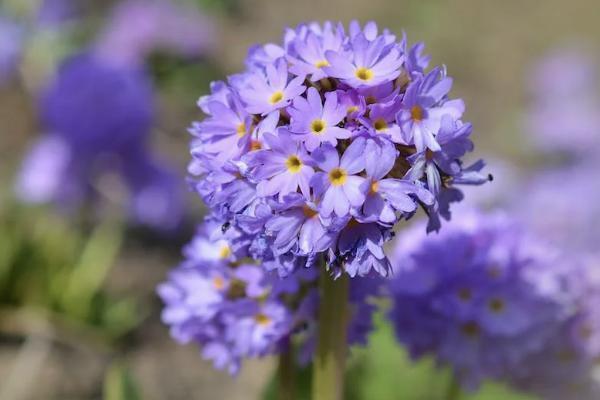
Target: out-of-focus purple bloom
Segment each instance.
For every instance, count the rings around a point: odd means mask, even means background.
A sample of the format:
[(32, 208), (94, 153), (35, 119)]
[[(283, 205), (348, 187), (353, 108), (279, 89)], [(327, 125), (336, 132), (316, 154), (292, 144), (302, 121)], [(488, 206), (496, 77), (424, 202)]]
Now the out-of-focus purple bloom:
[[(327, 257), (336, 265), (332, 272), (346, 271), (354, 275), (369, 275), (372, 269), (384, 274), (389, 268), (382, 249), (397, 222), (412, 217), (420, 206), (429, 214), (429, 230), (438, 230), (441, 218), (450, 219), (450, 204), (464, 197), (456, 185), (484, 183), (489, 177), (481, 173), (482, 161), (463, 167), (462, 157), (472, 149), (470, 124), (461, 120), (464, 107), (462, 100), (451, 100), (448, 95), (452, 82), (441, 67), (425, 73), (429, 58), (421, 54), (423, 45), (408, 47), (405, 37), (400, 44), (387, 29), (380, 33), (375, 23), (359, 24), (353, 21), (347, 34), (341, 25), (328, 22), (302, 24), (286, 31), (281, 44), (269, 44), (252, 48), (246, 60), (247, 70), (211, 85), (211, 94), (200, 98), (198, 106), (209, 117), (192, 125), (190, 180), (194, 188), (213, 211), (234, 224), (251, 221), (254, 253), (266, 268), (278, 268), (282, 276), (299, 266), (313, 266), (317, 260)], [(343, 235), (347, 225), (364, 224), (364, 230), (350, 225), (348, 230), (360, 235), (352, 240)], [(268, 215), (256, 216), (256, 210), (270, 209)]]
[(598, 164), (595, 160), (556, 170), (545, 171), (536, 173), (527, 180), (527, 185), (521, 189), (522, 201), (514, 202), (513, 211), (538, 233), (554, 243), (570, 250), (587, 252), (598, 250), (598, 239), (600, 235), (600, 181), (597, 176)]
[(153, 51), (162, 50), (186, 57), (195, 57), (204, 55), (214, 47), (214, 27), (211, 21), (194, 8), (179, 5), (168, 0), (127, 0), (117, 5), (111, 14), (110, 21), (98, 38), (95, 51), (100, 56), (111, 62), (123, 65), (138, 65), (143, 63), (144, 59)]
[(529, 79), (532, 102), (526, 118), (526, 132), (531, 134), (536, 147), (543, 151), (565, 153), (573, 155), (588, 154), (600, 148), (600, 84), (596, 70), (598, 65), (585, 54), (575, 49), (563, 49), (553, 52), (539, 62), (534, 68)]
[(36, 22), (38, 27), (47, 28), (57, 27), (73, 19), (78, 16), (79, 12), (76, 1), (72, 0), (42, 0), (37, 11)]
[(555, 400), (570, 398), (595, 399), (600, 395), (600, 383), (597, 377), (597, 361), (600, 356), (600, 315), (596, 306), (600, 300), (600, 279), (598, 267), (598, 257), (587, 258), (581, 287), (578, 292), (579, 301), (572, 314), (550, 338), (541, 351), (531, 354), (511, 378), (510, 383), (519, 388), (537, 394), (546, 399)]
[(12, 77), (18, 67), (21, 55), (24, 38), (24, 29), (18, 23), (0, 15), (0, 87)]
[(123, 151), (131, 147), (135, 147), (147, 139), (153, 122), (154, 114), (153, 88), (151, 83), (143, 71), (137, 69), (123, 68), (108, 65), (92, 54), (80, 54), (66, 61), (41, 96), (40, 113), (41, 122), (46, 129), (61, 137), (70, 145), (76, 148), (78, 153), (97, 153), (113, 151)]
[(80, 54), (66, 61), (41, 96), (40, 111), (43, 126), (50, 133), (37, 144), (26, 158), (16, 191), (23, 200), (31, 202), (56, 202), (68, 208), (80, 206), (84, 202), (95, 199), (101, 190), (98, 184), (102, 177), (111, 174), (120, 176), (130, 192), (130, 213), (134, 221), (161, 230), (172, 230), (180, 224), (183, 209), (181, 189), (175, 173), (154, 159), (153, 155), (146, 149), (154, 116), (153, 92), (151, 83), (142, 70), (107, 64), (92, 54)]
[(34, 203), (43, 203), (52, 201), (60, 197), (62, 193), (69, 192), (68, 186), (65, 188), (65, 182), (69, 182), (68, 178), (71, 156), (71, 150), (67, 144), (61, 138), (50, 135), (46, 136), (33, 145), (23, 162), (22, 166), (15, 190), (18, 197), (27, 202)]
[(528, 358), (547, 352), (550, 339), (569, 321), (577, 307), (582, 283), (586, 280), (583, 266), (572, 257), (567, 257), (527, 233), (513, 221), (501, 214), (487, 216), (471, 212), (452, 222), (437, 236), (427, 238), (415, 228), (403, 233), (395, 250), (395, 275), (390, 285), (394, 302), (390, 317), (395, 326), (398, 339), (406, 346), (414, 359), (432, 354), (441, 364), (450, 366), (461, 385), (469, 389), (475, 388), (485, 379), (511, 380), (529, 369)]

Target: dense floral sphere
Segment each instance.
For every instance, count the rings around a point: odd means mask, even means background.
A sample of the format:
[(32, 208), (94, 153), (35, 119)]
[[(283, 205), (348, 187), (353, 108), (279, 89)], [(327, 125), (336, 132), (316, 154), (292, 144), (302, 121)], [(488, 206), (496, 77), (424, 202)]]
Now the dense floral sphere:
[[(483, 379), (495, 379), (507, 381), (521, 380), (524, 387), (528, 377), (542, 375), (531, 360), (551, 358), (552, 341), (564, 336), (565, 327), (577, 319), (582, 286), (586, 279), (583, 266), (529, 235), (503, 214), (485, 215), (470, 213), (449, 224), (436, 237), (426, 237), (418, 232), (418, 227), (405, 231), (394, 251), (394, 266), (398, 268), (390, 286), (394, 304), (390, 315), (399, 341), (405, 345), (414, 359), (432, 354), (440, 364), (451, 367), (460, 384), (467, 388), (476, 388)], [(557, 363), (548, 369), (557, 370)]]
[(207, 117), (191, 127), (193, 161), (190, 167), (194, 187), (210, 208), (231, 224), (251, 224), (258, 251), (252, 256), (269, 261), (265, 266), (278, 269), (284, 275), (300, 265), (309, 265), (323, 256), (335, 274), (346, 272), (351, 276), (388, 273), (390, 265), (383, 251), (383, 244), (392, 237), (392, 227), (399, 221), (411, 217), (420, 205), (430, 216), (429, 230), (439, 228), (439, 215), (449, 219), (449, 203), (463, 198), (455, 184), (481, 184), (489, 178), (481, 173), (482, 161), (464, 168), (460, 159), (471, 149), (471, 124), (461, 121), (465, 106), (462, 100), (447, 97), (453, 83), (442, 66), (425, 71), (429, 58), (422, 55), (422, 43), (409, 48), (405, 37), (398, 43), (395, 36), (386, 30), (380, 33), (373, 22), (362, 27), (354, 21), (347, 32), (341, 24), (304, 24), (285, 32), (283, 45), (269, 44), (252, 48), (246, 61), (246, 71), (228, 78), (227, 82), (213, 82), (210, 95), (200, 98), (199, 105)]
[[(215, 368), (225, 369), (232, 374), (238, 373), (243, 360), (288, 351), (291, 343), (298, 345), (298, 362), (307, 362), (311, 360), (316, 342), (317, 320), (319, 301), (316, 269), (299, 269), (282, 279), (274, 272), (268, 272), (257, 263), (248, 257), (249, 240), (243, 233), (233, 228), (222, 231), (223, 222), (210, 218), (200, 227), (192, 242), (184, 249), (185, 261), (171, 272), (167, 281), (159, 286), (158, 292), (165, 305), (162, 317), (164, 322), (170, 326), (172, 337), (180, 343), (195, 343), (201, 346), (203, 358), (213, 361)], [(350, 312), (347, 332), (349, 344), (365, 344), (368, 334), (372, 329), (372, 316), (375, 309), (372, 299), (379, 294), (383, 286), (383, 279), (352, 280), (349, 296)]]

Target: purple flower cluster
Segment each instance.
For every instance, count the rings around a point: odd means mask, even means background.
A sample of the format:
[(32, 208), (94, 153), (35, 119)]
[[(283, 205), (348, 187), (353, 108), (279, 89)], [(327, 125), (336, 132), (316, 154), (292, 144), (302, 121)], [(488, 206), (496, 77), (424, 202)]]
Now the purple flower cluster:
[(533, 353), (526, 358), (521, 366), (511, 378), (510, 383), (516, 387), (540, 395), (543, 399), (556, 400), (572, 398), (581, 399), (593, 399), (600, 398), (600, 381), (597, 374), (598, 362), (600, 355), (600, 316), (597, 311), (600, 303), (600, 279), (598, 258), (587, 260), (587, 267), (584, 271), (585, 284), (578, 292), (578, 300), (575, 307), (570, 316), (552, 335), (544, 346), (543, 351)]
[(527, 116), (526, 127), (531, 134), (535, 144), (540, 150), (576, 156), (590, 154), (600, 149), (600, 87), (600, 81), (597, 72), (598, 65), (585, 53), (575, 48), (567, 48), (554, 51), (539, 62), (535, 67), (529, 79), (531, 88), (532, 103)]
[(427, 238), (415, 228), (406, 231), (395, 250), (396, 273), (390, 284), (394, 306), (389, 316), (395, 327), (397, 337), (415, 359), (432, 354), (441, 365), (450, 366), (461, 385), (473, 390), (485, 379), (496, 379), (510, 382), (518, 378), (528, 381), (524, 374), (536, 375), (535, 366), (527, 360), (546, 357), (554, 339), (574, 318), (578, 319), (578, 304), (581, 299), (581, 286), (585, 279), (584, 269), (571, 257), (566, 257), (526, 233), (515, 223), (502, 214), (486, 215), (470, 213), (447, 225), (438, 236)]
[(269, 263), (284, 275), (298, 265), (310, 265), (319, 257), (325, 257), (336, 273), (346, 272), (351, 276), (389, 273), (390, 265), (383, 251), (383, 245), (392, 235), (392, 228), (400, 220), (410, 218), (420, 206), (430, 215), (429, 230), (438, 230), (441, 216), (450, 219), (449, 204), (463, 197), (454, 184), (481, 184), (489, 179), (481, 173), (482, 161), (464, 168), (460, 159), (472, 149), (470, 124), (461, 121), (465, 103), (447, 97), (453, 83), (442, 66), (425, 71), (429, 58), (422, 55), (422, 43), (408, 48), (405, 37), (397, 44), (395, 36), (386, 30), (380, 33), (373, 22), (362, 26), (353, 21), (347, 32), (341, 24), (304, 24), (285, 32), (283, 45), (268, 44), (251, 48), (244, 73), (231, 76), (227, 82), (213, 82), (210, 95), (201, 97), (198, 104), (207, 118), (191, 126), (193, 162), (190, 166), (194, 187), (215, 214), (242, 229), (249, 224), (257, 244), (274, 263)]
[(130, 201), (133, 216), (137, 222), (156, 228), (168, 230), (176, 228), (180, 221), (182, 210), (182, 195), (176, 174), (166, 167), (146, 148), (154, 117), (153, 88), (151, 82), (141, 69), (108, 65), (93, 54), (84, 53), (71, 58), (62, 65), (54, 79), (50, 81), (40, 100), (40, 116), (44, 127), (49, 132), (37, 142), (25, 159), (17, 186), (17, 192), (20, 198), (31, 203), (57, 202), (70, 208), (90, 199), (95, 199), (102, 190), (99, 185), (102, 177), (114, 174), (122, 177), (131, 194)]
[[(223, 223), (208, 219), (191, 243), (184, 250), (185, 260), (180, 266), (171, 272), (168, 281), (159, 286), (158, 292), (165, 304), (162, 317), (164, 322), (170, 326), (173, 338), (181, 343), (193, 342), (202, 346), (203, 357), (212, 361), (215, 367), (236, 375), (243, 359), (263, 356), (289, 350), (291, 340), (299, 345), (299, 361), (310, 361), (314, 350), (319, 297), (316, 280), (318, 275), (316, 269), (300, 269), (282, 278), (248, 258), (250, 242), (244, 234), (233, 227), (223, 230)], [(352, 313), (348, 329), (349, 343), (364, 344), (372, 327), (371, 322), (374, 305), (370, 303), (372, 297), (377, 295), (382, 285), (380, 279), (353, 280), (349, 297)]]

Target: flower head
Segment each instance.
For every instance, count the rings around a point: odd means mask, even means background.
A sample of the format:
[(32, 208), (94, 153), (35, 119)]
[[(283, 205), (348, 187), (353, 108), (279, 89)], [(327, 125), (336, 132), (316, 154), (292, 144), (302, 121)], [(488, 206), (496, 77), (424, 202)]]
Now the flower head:
[(471, 125), (461, 120), (464, 109), (463, 101), (449, 98), (452, 81), (441, 67), (425, 72), (429, 58), (422, 55), (423, 45), (408, 47), (405, 37), (397, 44), (396, 37), (385, 29), (382, 33), (372, 21), (363, 26), (354, 21), (346, 32), (341, 24), (327, 23), (307, 23), (286, 31), (281, 44), (269, 44), (252, 48), (246, 61), (247, 70), (211, 86), (211, 94), (201, 97), (198, 105), (207, 116), (206, 120), (192, 124), (192, 185), (212, 210), (253, 237), (253, 255), (259, 257), (266, 268), (276, 268), (283, 276), (299, 266), (313, 266), (316, 260), (329, 258), (332, 273), (345, 272), (354, 276), (370, 275), (373, 270), (385, 275), (390, 268), (382, 246), (391, 238), (395, 224), (411, 217), (422, 207), (430, 217), (429, 230), (439, 229), (441, 218), (449, 219), (451, 203), (463, 198), (457, 184), (481, 184), (489, 179), (481, 173), (482, 161), (463, 167), (462, 158), (473, 149), (470, 139)]
[(395, 276), (390, 284), (394, 305), (390, 315), (400, 342), (407, 346), (412, 357), (417, 358), (432, 354), (440, 364), (450, 366), (461, 385), (469, 389), (476, 388), (484, 379), (511, 380), (526, 372), (529, 367), (528, 359), (547, 352), (553, 335), (562, 330), (572, 316), (579, 301), (581, 282), (585, 281), (580, 264), (571, 257), (566, 257), (547, 244), (532, 236), (502, 214), (484, 215), (472, 212), (451, 223), (437, 236), (428, 238), (412, 229), (403, 234), (395, 251)]
[[(162, 315), (163, 322), (171, 327), (171, 336), (180, 343), (196, 343), (202, 347), (202, 354), (205, 359), (211, 360), (217, 369), (225, 369), (233, 375), (238, 372), (244, 359), (260, 357), (288, 350), (289, 342), (293, 340), (302, 346), (300, 362), (308, 362), (313, 356), (319, 299), (317, 283), (318, 272), (313, 269), (299, 269), (283, 278), (248, 259), (252, 245), (243, 238), (244, 234), (232, 227), (225, 229), (218, 219), (210, 218), (199, 230), (192, 243), (185, 250), (185, 260), (169, 274), (168, 280), (158, 286), (158, 293), (165, 305)], [(353, 281), (348, 300), (350, 304), (350, 320), (347, 328), (349, 343), (364, 344), (372, 328), (373, 298), (379, 295), (382, 289), (382, 279), (373, 278)]]

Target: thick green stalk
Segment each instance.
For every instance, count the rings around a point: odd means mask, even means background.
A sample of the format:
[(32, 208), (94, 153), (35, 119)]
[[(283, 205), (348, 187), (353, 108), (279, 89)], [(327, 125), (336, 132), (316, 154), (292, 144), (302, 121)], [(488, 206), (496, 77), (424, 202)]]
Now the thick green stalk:
[(286, 350), (282, 351), (279, 356), (278, 372), (278, 400), (296, 400), (296, 374), (294, 358), (292, 348), (291, 346), (287, 346)]
[(349, 278), (345, 274), (335, 280), (326, 272), (322, 265), (320, 281), (320, 300), (319, 311), (318, 340), (313, 369), (313, 395), (312, 400), (343, 400), (343, 395), (345, 364), (347, 352), (347, 343), (346, 336), (348, 316), (348, 302)]
[(461, 396), (461, 388), (458, 380), (455, 375), (451, 371), (449, 381), (447, 389), (446, 398), (448, 400), (460, 400)]

